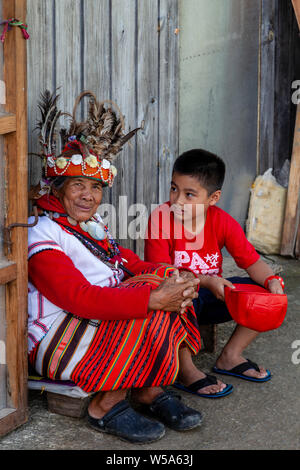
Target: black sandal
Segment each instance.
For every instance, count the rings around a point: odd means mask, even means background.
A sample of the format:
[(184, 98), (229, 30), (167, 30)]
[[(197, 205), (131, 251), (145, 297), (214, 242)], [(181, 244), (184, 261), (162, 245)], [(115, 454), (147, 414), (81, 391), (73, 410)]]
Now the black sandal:
[(249, 381), (256, 382), (266, 382), (270, 380), (272, 376), (270, 371), (266, 369), (267, 375), (267, 376), (262, 378), (258, 378), (247, 375), (243, 373), (250, 369), (253, 369), (259, 372), (259, 368), (257, 364), (248, 359), (244, 362), (240, 364), (229, 370), (221, 369), (220, 369), (215, 366), (213, 367), (213, 371), (216, 373), (220, 374), (233, 376), (239, 378)]
[(123, 440), (133, 443), (150, 443), (158, 440), (164, 436), (165, 432), (164, 426), (160, 423), (148, 419), (136, 412), (129, 404), (127, 400), (123, 400), (115, 405), (106, 415), (99, 419), (91, 417), (88, 413), (88, 422), (91, 427), (98, 431), (108, 433), (116, 436)]
[(208, 386), (217, 384), (217, 379), (213, 376), (207, 374), (204, 378), (197, 381), (187, 386), (185, 386), (179, 382), (175, 382), (172, 386), (183, 391), (196, 395), (199, 397), (208, 398), (220, 398), (228, 396), (233, 390), (233, 386), (230, 384), (226, 384), (226, 387), (222, 391), (213, 393), (202, 393), (198, 391)]
[(184, 431), (192, 429), (201, 425), (202, 421), (202, 414), (199, 412), (185, 405), (181, 401), (181, 396), (173, 392), (167, 391), (159, 395), (150, 405), (142, 404), (137, 405), (139, 410), (140, 411), (161, 422), (170, 428), (177, 431)]

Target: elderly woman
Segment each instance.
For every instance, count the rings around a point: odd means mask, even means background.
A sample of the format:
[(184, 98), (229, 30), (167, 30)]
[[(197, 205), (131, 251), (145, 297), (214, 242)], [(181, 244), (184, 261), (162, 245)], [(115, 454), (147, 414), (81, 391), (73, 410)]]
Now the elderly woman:
[[(187, 346), (196, 354), (201, 346), (192, 301), (196, 296), (198, 280), (189, 274), (185, 277), (172, 267), (145, 262), (130, 250), (121, 247), (113, 240), (97, 211), (102, 199), (104, 186), (111, 186), (116, 173), (113, 158), (135, 131), (124, 137), (121, 123), (111, 109), (105, 109), (89, 91), (84, 93), (77, 99), (69, 132), (64, 132), (65, 144), (61, 155), (56, 156), (53, 130), (60, 114), (56, 107), (57, 97), (46, 92), (40, 105), (42, 114), (40, 139), (43, 151), (44, 179), (31, 195), (38, 209), (38, 223), (29, 230), (29, 361), (38, 373), (51, 379), (71, 380), (85, 391), (94, 394), (88, 409), (88, 422), (96, 430), (109, 433), (131, 442), (145, 443), (160, 439), (165, 433), (165, 425), (180, 432), (200, 425), (202, 418), (200, 413), (186, 406), (176, 396), (160, 388), (174, 383), (179, 368), (178, 352), (181, 345)], [(88, 121), (77, 123), (75, 117), (76, 107), (84, 95), (90, 96)], [(130, 389), (130, 401), (125, 397)]]

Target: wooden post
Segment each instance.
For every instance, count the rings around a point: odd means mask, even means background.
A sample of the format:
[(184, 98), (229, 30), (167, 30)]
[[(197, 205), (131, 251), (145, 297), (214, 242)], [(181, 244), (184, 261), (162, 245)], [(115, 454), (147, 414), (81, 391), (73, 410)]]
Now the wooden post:
[[(296, 245), (296, 252), (300, 252), (298, 248), (300, 243), (299, 236), (299, 212), (300, 208), (299, 204), (300, 182), (300, 103), (297, 107), (295, 127), (293, 147), (291, 162), (289, 182), (286, 205), (282, 239), (281, 246), (281, 255), (290, 256), (295, 256), (295, 243)], [(300, 30), (300, 0), (292, 0), (293, 5), (298, 24)]]
[[(19, 28), (14, 27), (10, 30), (4, 42), (4, 80), (6, 84), (6, 102), (5, 111), (11, 132), (5, 135), (5, 142), (4, 151), (6, 162), (6, 182), (7, 186), (6, 197), (6, 225), (17, 222), (22, 223), (27, 223), (27, 180), (28, 176), (27, 163), (27, 82), (26, 43)], [(27, 269), (27, 228), (19, 228), (12, 231), (12, 241), (11, 252), (7, 259), (15, 264), (10, 270), (6, 270), (3, 274), (3, 281), (7, 281), (6, 288), (6, 354), (8, 377), (8, 389), (9, 393), (7, 409), (1, 410), (0, 419), (1, 417), (0, 435), (2, 435), (27, 421), (27, 292), (28, 288)], [(22, 21), (26, 20), (26, 0), (3, 0), (3, 18), (16, 18)]]
[(294, 252), (298, 228), (299, 222), (299, 202), (300, 180), (300, 105), (297, 105), (297, 110), (295, 128), (293, 148), (291, 160), (290, 172), (287, 199), (285, 212), (285, 216), (281, 246), (281, 255), (288, 256), (294, 256)]
[[(300, 30), (300, 1), (298, 0), (292, 0), (293, 5), (299, 28)], [(296, 258), (300, 258), (300, 222), (298, 225), (298, 230), (295, 249), (295, 254)], [(297, 110), (299, 114), (299, 104)]]

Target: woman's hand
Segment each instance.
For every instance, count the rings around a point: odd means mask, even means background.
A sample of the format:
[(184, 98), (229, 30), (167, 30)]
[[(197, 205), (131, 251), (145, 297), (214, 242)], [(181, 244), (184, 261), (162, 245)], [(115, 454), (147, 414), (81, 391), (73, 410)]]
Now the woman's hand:
[[(194, 291), (192, 291), (193, 296), (190, 298), (188, 298), (182, 303), (180, 313), (184, 313), (185, 309), (193, 305), (193, 299), (197, 297), (198, 293), (199, 283), (194, 287)], [(186, 270), (180, 270), (182, 271), (178, 271), (178, 276), (183, 279), (186, 280), (193, 280), (198, 278), (192, 271)], [(196, 293), (196, 295), (193, 294)]]
[(197, 297), (197, 287), (200, 281), (196, 278), (186, 280), (180, 277), (178, 271), (176, 271), (173, 276), (163, 281), (157, 289), (151, 291), (148, 307), (148, 311), (155, 310), (162, 310), (174, 312), (180, 312), (192, 304), (192, 300)]
[(178, 272), (178, 276), (184, 279), (185, 280), (192, 280), (197, 278), (197, 277), (192, 271), (186, 270), (180, 270), (182, 271), (176, 270)]
[[(198, 293), (199, 283), (197, 283), (192, 290), (191, 288), (190, 291), (185, 292), (186, 300), (184, 300), (181, 306), (181, 308), (180, 313), (184, 313), (185, 309), (193, 305), (193, 299), (197, 297)], [(191, 280), (198, 279), (198, 275), (197, 277), (192, 271), (188, 270), (181, 270), (175, 269), (177, 270), (173, 272), (172, 276), (176, 276), (181, 278), (182, 279), (187, 280)], [(191, 293), (191, 296), (189, 296), (189, 292)]]
[(235, 287), (231, 282), (221, 277), (217, 276), (206, 276), (207, 278), (205, 283), (205, 287), (207, 287), (214, 295), (217, 299), (224, 301), (225, 299), (225, 289), (224, 291), (225, 286), (234, 289)]

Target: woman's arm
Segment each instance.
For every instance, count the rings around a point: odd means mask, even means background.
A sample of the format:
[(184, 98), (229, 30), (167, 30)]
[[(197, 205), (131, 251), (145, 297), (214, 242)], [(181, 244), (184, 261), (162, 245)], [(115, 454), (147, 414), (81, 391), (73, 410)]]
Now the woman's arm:
[(190, 305), (191, 299), (195, 297), (194, 291), (198, 280), (183, 280), (177, 276), (164, 280), (156, 290), (147, 285), (136, 288), (121, 285), (113, 288), (96, 286), (91, 284), (75, 266), (70, 258), (60, 251), (54, 250), (45, 250), (36, 254), (29, 259), (29, 279), (41, 294), (60, 308), (83, 318), (106, 320), (121, 320), (135, 318), (146, 318), (150, 310), (180, 311), (183, 304)]
[(139, 288), (123, 287), (122, 286), (113, 288), (95, 286), (90, 283), (75, 266), (70, 258), (60, 251), (54, 250), (45, 250), (36, 254), (29, 259), (28, 270), (29, 268), (29, 279), (42, 295), (60, 308), (84, 318), (110, 320), (118, 320), (133, 318), (145, 318), (148, 314), (148, 306), (151, 290), (150, 286), (143, 286)]

